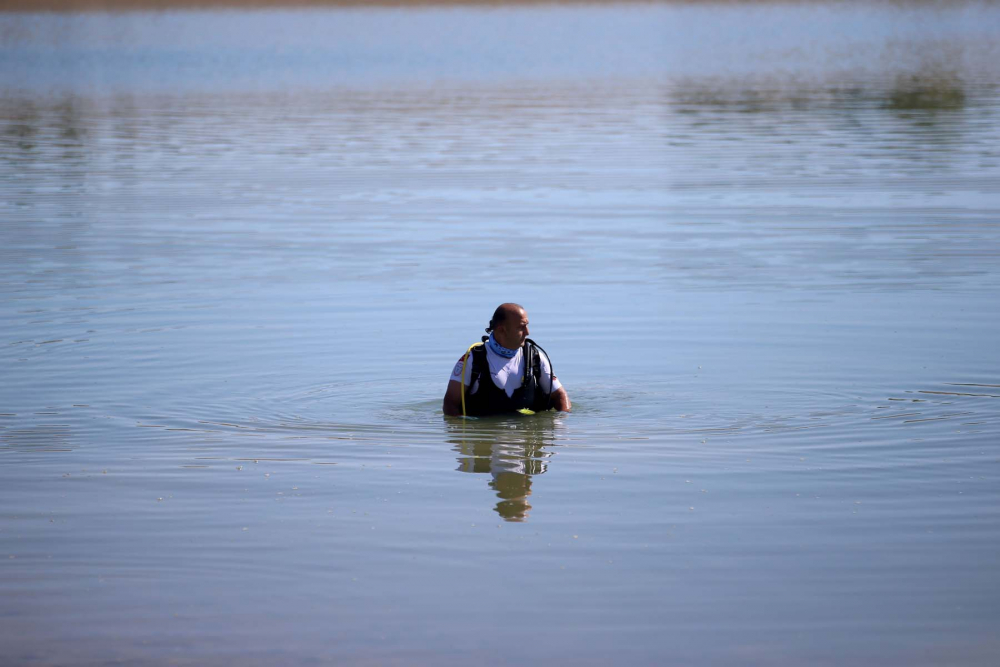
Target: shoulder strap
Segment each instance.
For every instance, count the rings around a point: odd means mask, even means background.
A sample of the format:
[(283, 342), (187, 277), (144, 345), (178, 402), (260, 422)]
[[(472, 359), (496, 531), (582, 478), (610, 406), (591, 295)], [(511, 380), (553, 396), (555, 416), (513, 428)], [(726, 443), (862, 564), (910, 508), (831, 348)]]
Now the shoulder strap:
[(531, 341), (526, 340), (522, 349), (523, 359), (522, 391), (521, 400), (522, 406), (529, 409), (534, 405), (536, 392), (539, 388), (539, 381), (540, 365), (537, 351)]
[(550, 376), (554, 378), (555, 377), (554, 368), (552, 364), (551, 358), (545, 350), (533, 340), (527, 337), (526, 342), (531, 344), (535, 348), (545, 355), (550, 367)]
[(525, 343), (529, 345), (532, 369), (537, 387), (541, 391), (541, 365), (539, 356), (539, 352), (544, 353), (549, 363), (550, 371), (550, 391), (547, 393), (543, 392), (546, 398), (546, 409), (551, 408), (551, 402), (552, 388), (555, 376), (552, 364), (551, 359), (545, 350), (532, 339), (527, 338)]
[[(462, 373), (460, 377), (462, 413), (463, 417), (467, 416), (466, 408), (464, 380), (467, 362), (470, 356), (474, 355), (478, 356), (477, 352), (485, 352), (484, 342), (478, 342), (469, 346), (466, 353), (463, 357), (462, 369)], [(476, 373), (478, 365), (474, 359), (473, 368), (473, 372)], [(474, 383), (472, 377), (470, 377), (470, 390)], [(475, 350), (475, 348), (481, 348), (481, 350)], [(481, 373), (481, 368), (478, 372)]]
[(488, 364), (485, 345), (478, 343), (471, 347), (472, 368), (470, 376), (470, 389), (475, 382), (481, 378), (484, 369), (488, 368)]

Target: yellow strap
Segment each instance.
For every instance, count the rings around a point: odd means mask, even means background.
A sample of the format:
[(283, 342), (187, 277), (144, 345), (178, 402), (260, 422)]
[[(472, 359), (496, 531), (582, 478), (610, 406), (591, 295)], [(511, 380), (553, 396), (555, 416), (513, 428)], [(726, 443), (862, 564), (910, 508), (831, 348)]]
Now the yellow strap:
[[(461, 394), (462, 414), (464, 418), (466, 416), (465, 395), (465, 387), (464, 380), (467, 361), (471, 355), (472, 349), (483, 344), (482, 342), (478, 342), (469, 346), (465, 355), (463, 358), (462, 373), (460, 377)], [(470, 390), (471, 388), (471, 381), (470, 383)]]

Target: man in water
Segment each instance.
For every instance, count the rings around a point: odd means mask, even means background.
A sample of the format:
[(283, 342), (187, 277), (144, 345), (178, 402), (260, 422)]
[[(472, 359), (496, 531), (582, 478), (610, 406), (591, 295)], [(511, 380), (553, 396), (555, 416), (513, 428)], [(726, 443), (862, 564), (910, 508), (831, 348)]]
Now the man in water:
[(552, 367), (548, 355), (529, 338), (528, 317), (524, 309), (518, 304), (504, 303), (497, 308), (486, 331), (490, 334), (461, 357), (453, 369), (443, 403), (443, 412), (450, 416), (469, 415), (480, 416), (529, 410), (535, 412), (552, 408), (566, 412), (571, 411), (571, 403), (558, 378), (552, 375)]

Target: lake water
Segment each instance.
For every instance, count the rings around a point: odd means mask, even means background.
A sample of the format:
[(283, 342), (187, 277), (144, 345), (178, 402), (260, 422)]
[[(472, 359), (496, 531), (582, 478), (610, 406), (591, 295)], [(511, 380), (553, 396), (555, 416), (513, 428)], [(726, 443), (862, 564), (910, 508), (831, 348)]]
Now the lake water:
[[(1000, 298), (1000, 7), (993, 4), (806, 3), (640, 4), (0, 14), (0, 663), (22, 665), (547, 665), (995, 665), (1000, 655)], [(453, 362), (482, 332), (496, 304), (519, 301), (574, 403), (573, 413), (486, 420), (444, 419), (439, 406)]]

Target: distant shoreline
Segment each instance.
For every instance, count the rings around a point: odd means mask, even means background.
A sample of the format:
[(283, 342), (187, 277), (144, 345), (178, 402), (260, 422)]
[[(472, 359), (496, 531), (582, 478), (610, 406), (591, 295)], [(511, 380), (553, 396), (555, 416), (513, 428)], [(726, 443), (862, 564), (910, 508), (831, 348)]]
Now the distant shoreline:
[(644, 4), (691, 3), (699, 0), (0, 0), (0, 12), (61, 11), (114, 11), (133, 10), (204, 9), (234, 9), (348, 7), (358, 8), (369, 7), (444, 6), (480, 6), (578, 4)]
[[(800, 4), (815, 2), (858, 2), (862, 0), (0, 0), (0, 12), (119, 11), (138, 10), (205, 9), (240, 9), (337, 7), (352, 8), (377, 7), (494, 6), (517, 5), (590, 5), (629, 4), (779, 4), (783, 3)], [(936, 0), (913, 0), (915, 4), (932, 3)], [(881, 0), (889, 3), (895, 0)]]

